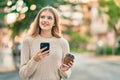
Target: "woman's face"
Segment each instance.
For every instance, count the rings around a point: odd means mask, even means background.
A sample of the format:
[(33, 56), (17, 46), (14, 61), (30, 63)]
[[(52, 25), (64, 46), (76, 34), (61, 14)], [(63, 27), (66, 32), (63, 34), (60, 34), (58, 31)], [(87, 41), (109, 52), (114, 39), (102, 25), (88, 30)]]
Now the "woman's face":
[(51, 30), (54, 25), (54, 15), (48, 10), (43, 11), (40, 15), (39, 19), (39, 23), (41, 30)]

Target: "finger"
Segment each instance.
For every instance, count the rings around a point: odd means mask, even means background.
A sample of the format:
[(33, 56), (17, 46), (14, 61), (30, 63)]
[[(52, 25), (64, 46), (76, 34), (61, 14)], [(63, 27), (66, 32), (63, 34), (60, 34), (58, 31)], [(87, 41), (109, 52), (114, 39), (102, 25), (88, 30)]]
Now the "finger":
[(72, 66), (72, 64), (68, 63), (69, 68), (73, 67)]
[(46, 50), (43, 54), (44, 57), (49, 55), (50, 53), (49, 49), (47, 52)]
[(45, 47), (41, 49), (40, 52), (42, 52), (48, 47)]
[(63, 64), (63, 66), (68, 68), (69, 66), (67, 64)]
[(49, 50), (42, 52), (43, 55), (47, 54), (51, 51)]
[(73, 65), (74, 62), (72, 61), (71, 60), (69, 64)]
[(70, 63), (74, 63), (74, 60), (71, 60)]

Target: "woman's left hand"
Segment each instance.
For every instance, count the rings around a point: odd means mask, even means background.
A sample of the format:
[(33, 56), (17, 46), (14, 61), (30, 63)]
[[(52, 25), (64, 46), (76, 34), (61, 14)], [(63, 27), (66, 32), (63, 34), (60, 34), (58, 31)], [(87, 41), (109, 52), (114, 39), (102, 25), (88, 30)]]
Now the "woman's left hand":
[(60, 67), (60, 69), (64, 72), (70, 69), (73, 65), (74, 61), (70, 61), (70, 63), (66, 64), (62, 64)]

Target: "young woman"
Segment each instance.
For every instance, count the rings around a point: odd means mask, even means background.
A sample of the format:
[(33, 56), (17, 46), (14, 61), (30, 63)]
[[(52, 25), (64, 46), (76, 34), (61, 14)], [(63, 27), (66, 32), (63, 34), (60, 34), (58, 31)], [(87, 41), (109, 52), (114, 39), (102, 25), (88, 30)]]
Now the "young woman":
[[(64, 65), (63, 63), (63, 59), (66, 53), (70, 52), (69, 45), (67, 40), (60, 36), (59, 17), (57, 10), (55, 8), (48, 6), (43, 8), (42, 8), (37, 15), (32, 25), (32, 27), (31, 31), (30, 36), (26, 37), (23, 41), (21, 53), (21, 65), (20, 70), (19, 72), (21, 77), (30, 80), (60, 80), (68, 78), (70, 76), (71, 72), (70, 68), (71, 68), (74, 62), (71, 61), (68, 65)], [(40, 49), (40, 43), (43, 43), (41, 42), (45, 42), (49, 43), (50, 49), (46, 51), (44, 51), (46, 48), (47, 47)]]

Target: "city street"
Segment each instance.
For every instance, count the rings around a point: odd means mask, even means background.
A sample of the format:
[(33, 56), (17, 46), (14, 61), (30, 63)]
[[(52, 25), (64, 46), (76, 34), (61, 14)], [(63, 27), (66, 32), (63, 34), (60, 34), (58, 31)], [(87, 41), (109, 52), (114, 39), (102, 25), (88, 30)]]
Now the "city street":
[[(119, 60), (117, 61), (112, 61), (99, 58), (87, 56), (85, 55), (75, 55), (76, 59), (75, 60), (75, 64), (72, 69), (72, 74), (69, 79), (66, 80), (120, 80), (120, 69), (119, 71), (120, 66), (120, 62)], [(18, 71), (16, 71), (9, 73), (5, 74), (1, 74), (0, 72), (0, 80), (21, 80), (18, 74)]]
[(119, 71), (120, 65), (120, 58), (119, 61), (112, 61), (99, 58), (90, 57), (85, 55), (80, 56), (76, 55), (76, 63), (72, 70), (72, 74), (70, 78), (67, 80), (120, 80), (120, 69)]
[[(59, 77), (60, 73), (64, 75), (64, 73), (58, 72), (59, 67), (60, 69), (61, 59), (64, 53), (69, 51), (75, 55), (74, 65), (71, 67), (71, 74), (67, 80), (120, 80), (120, 0), (0, 0), (0, 80), (27, 80), (21, 78), (19, 74), (20, 67), (20, 63), (28, 66), (23, 67), (21, 75), (26, 78), (30, 78), (34, 77), (34, 79), (40, 77), (42, 80), (45, 77), (50, 80), (55, 76)], [(43, 47), (46, 47), (45, 52), (44, 51)], [(67, 59), (63, 61), (67, 63)], [(40, 44), (45, 42), (45, 45)], [(73, 58), (74, 56), (68, 55)], [(62, 67), (61, 69), (66, 69)], [(33, 74), (36, 73), (36, 75)]]
[(18, 73), (18, 70), (15, 71), (7, 73), (0, 73), (0, 80), (21, 80)]

